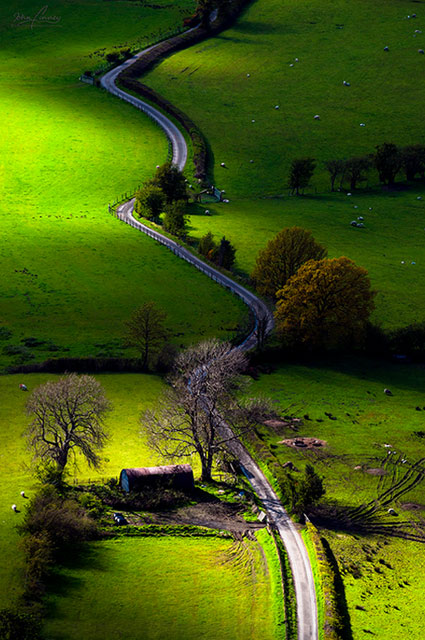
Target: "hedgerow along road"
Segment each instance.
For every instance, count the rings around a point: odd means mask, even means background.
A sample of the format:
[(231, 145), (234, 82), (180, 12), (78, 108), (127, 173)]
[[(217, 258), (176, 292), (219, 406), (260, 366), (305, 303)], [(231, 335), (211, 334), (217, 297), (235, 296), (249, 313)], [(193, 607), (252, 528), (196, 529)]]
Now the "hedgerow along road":
[[(317, 609), (315, 587), (308, 553), (299, 532), (263, 473), (242, 444), (234, 435), (228, 424), (218, 418), (218, 427), (231, 452), (239, 461), (246, 476), (263, 504), (269, 520), (277, 529), (287, 552), (293, 577), (297, 607), (297, 640), (318, 640)], [(118, 218), (164, 245), (179, 257), (185, 260), (242, 299), (254, 314), (255, 324), (253, 331), (237, 348), (247, 351), (257, 345), (257, 329), (260, 323), (265, 323), (265, 333), (271, 332), (274, 324), (273, 315), (264, 302), (248, 290), (195, 256), (179, 244), (136, 220), (133, 215), (134, 198), (117, 207), (116, 213)], [(186, 142), (182, 133), (164, 114), (149, 104), (127, 93), (115, 85), (119, 74), (158, 44), (140, 52), (135, 56), (105, 74), (101, 79), (101, 86), (114, 95), (140, 109), (156, 122), (164, 131), (172, 146), (172, 161), (180, 170), (184, 169), (188, 155)]]

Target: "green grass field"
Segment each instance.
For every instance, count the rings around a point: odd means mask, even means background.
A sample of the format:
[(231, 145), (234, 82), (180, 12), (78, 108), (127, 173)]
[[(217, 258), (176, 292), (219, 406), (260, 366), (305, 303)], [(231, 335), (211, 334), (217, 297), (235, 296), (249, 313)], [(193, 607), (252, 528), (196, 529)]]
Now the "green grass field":
[[(304, 0), (295, 4), (287, 0), (258, 0), (247, 9), (234, 27), (214, 38), (170, 57), (142, 78), (145, 83), (159, 91), (189, 114), (204, 132), (212, 147), (215, 160), (215, 183), (228, 191), (229, 197), (274, 195), (286, 192), (284, 184), (291, 159), (308, 155), (316, 158), (320, 164), (325, 160), (372, 152), (377, 144), (390, 140), (400, 144), (424, 142), (424, 135), (421, 105), (425, 98), (423, 82), (424, 58), (417, 52), (425, 43), (425, 33), (415, 34), (416, 29), (423, 30), (423, 16), (408, 20), (407, 15), (416, 8), (396, 0), (363, 0), (354, 4), (346, 0), (315, 2)], [(329, 187), (321, 166), (315, 184), (322, 189)], [(350, 88), (343, 85), (343, 80), (351, 82)], [(320, 114), (320, 122), (313, 119), (315, 114)], [(226, 163), (226, 170), (219, 166), (222, 161)]]
[[(17, 548), (19, 538), (14, 525), (21, 520), (25, 502), (19, 494), (23, 490), (30, 496), (36, 484), (31, 469), (31, 455), (22, 436), (27, 423), (24, 407), (27, 395), (18, 389), (21, 382), (26, 383), (30, 391), (40, 384), (56, 377), (51, 375), (33, 375), (0, 376), (0, 455), (2, 488), (2, 498), (0, 509), (1, 536), (0, 541), (0, 609), (16, 599), (20, 592), (22, 560)], [(97, 478), (117, 476), (123, 467), (141, 466), (156, 464), (159, 460), (147, 447), (140, 435), (139, 418), (142, 410), (152, 406), (163, 387), (161, 379), (155, 376), (122, 374), (97, 376), (113, 406), (113, 410), (108, 417), (106, 425), (110, 438), (103, 452), (104, 466), (97, 472), (91, 470), (79, 460), (77, 467), (70, 466), (71, 475), (77, 477), (80, 481)], [(22, 512), (15, 515), (11, 508), (14, 502)]]
[(46, 636), (50, 640), (81, 638), (92, 640), (108, 637), (127, 637), (136, 640), (159, 640), (165, 638), (176, 640), (205, 638), (230, 640), (263, 638), (267, 640), (275, 640), (275, 634), (270, 579), (260, 544), (250, 541), (238, 542), (216, 539), (165, 538), (121, 539), (91, 544), (86, 562), (80, 560), (76, 569), (70, 557), (67, 567), (60, 571), (48, 597), (48, 608), (51, 612), (45, 626)]
[(391, 640), (402, 637), (419, 640), (423, 637), (422, 605), (425, 594), (425, 584), (423, 578), (423, 563), (424, 551), (423, 544), (409, 542), (407, 547), (405, 540), (384, 540), (377, 538), (366, 539), (339, 533), (327, 533), (326, 537), (338, 562), (342, 575), (354, 640), (365, 640), (371, 636)]
[[(281, 464), (291, 460), (300, 472), (309, 461), (324, 479), (327, 502), (353, 507), (374, 500), (425, 454), (424, 440), (414, 434), (423, 430), (425, 372), (422, 366), (379, 363), (368, 360), (350, 359), (343, 362), (314, 362), (302, 365), (290, 364), (281, 367), (270, 375), (263, 375), (253, 385), (251, 391), (272, 397), (280, 414), (300, 417), (304, 422), (298, 431), (261, 429), (262, 440)], [(340, 533), (336, 523), (334, 531), (322, 530), (340, 564), (354, 640), (365, 637), (364, 628), (387, 640), (394, 640), (402, 634), (415, 640), (421, 638), (418, 620), (420, 603), (423, 597), (423, 544), (383, 536)], [(395, 522), (424, 517), (424, 482), (378, 511), (378, 518), (388, 521), (387, 508), (391, 505), (396, 511)], [(328, 443), (325, 447), (310, 451), (288, 447), (280, 441), (295, 436), (308, 436), (321, 439)], [(366, 469), (385, 468), (387, 476), (370, 475)], [(387, 461), (389, 449), (397, 452), (393, 461)], [(384, 388), (391, 389), (393, 396), (384, 395)], [(360, 575), (356, 577), (355, 566), (360, 568)], [(400, 458), (408, 460), (405, 465), (400, 463)], [(408, 505), (419, 505), (419, 511)], [(390, 563), (390, 568), (378, 560)]]
[[(295, 4), (288, 1), (258, 0), (249, 7), (233, 28), (208, 41), (169, 57), (141, 79), (189, 114), (205, 134), (214, 155), (213, 182), (225, 191), (230, 204), (205, 206), (196, 210), (210, 209), (212, 216), (192, 215), (192, 235), (198, 238), (210, 230), (219, 238), (224, 234), (237, 246), (237, 267), (249, 274), (259, 249), (284, 226), (297, 225), (310, 229), (328, 248), (331, 256), (346, 255), (368, 269), (374, 286), (379, 292), (374, 319), (387, 327), (401, 326), (425, 318), (425, 301), (418, 284), (424, 276), (425, 255), (422, 243), (424, 203), (415, 199), (425, 191), (419, 186), (403, 193), (361, 192), (352, 198), (330, 192), (329, 180), (323, 166), (323, 161), (373, 152), (377, 144), (390, 140), (401, 145), (425, 141), (421, 106), (425, 98), (423, 81), (424, 59), (417, 50), (424, 45), (424, 33), (415, 34), (415, 29), (423, 30), (423, 18), (407, 19), (411, 6), (397, 1), (323, 2), (319, 4), (304, 0)], [(316, 157), (317, 169), (307, 198), (288, 197), (287, 178), (290, 160), (305, 156)], [(352, 229), (349, 222), (360, 215), (365, 217), (366, 229)], [(413, 271), (400, 266), (402, 260), (417, 263)], [(377, 176), (371, 174), (370, 185), (377, 183)], [(313, 119), (314, 114), (321, 114), (320, 122)], [(351, 87), (343, 86), (343, 80), (350, 81)]]
[[(0, 8), (0, 35), (6, 55), (0, 69), (0, 96), (3, 118), (0, 126), (1, 244), (0, 326), (5, 326), (14, 333), (8, 343), (0, 342), (0, 366), (21, 361), (42, 360), (53, 353), (78, 355), (120, 355), (124, 321), (136, 306), (151, 298), (167, 309), (176, 344), (188, 343), (210, 335), (228, 336), (244, 313), (242, 305), (149, 240), (109, 216), (106, 204), (151, 176), (156, 164), (166, 160), (168, 151), (165, 136), (147, 117), (101, 90), (78, 82), (81, 72), (95, 64), (99, 57), (91, 55), (100, 49), (133, 42), (142, 36), (149, 38), (181, 23), (182, 17), (193, 6), (186, 0), (153, 8), (130, 2), (52, 2), (47, 13), (62, 18), (56, 26), (17, 24), (15, 14), (33, 16), (39, 8), (36, 1), (20, 3), (16, 2)], [(47, 343), (37, 351), (19, 349), (22, 340), (30, 336)]]
[[(205, 207), (196, 206), (197, 214), (191, 216), (191, 234), (200, 238), (210, 230), (218, 240), (223, 234), (234, 243), (237, 249), (236, 266), (243, 274), (249, 274), (254, 266), (256, 255), (279, 230), (288, 226), (302, 226), (312, 231), (315, 238), (327, 247), (330, 257), (346, 256), (368, 269), (373, 289), (377, 291), (375, 311), (371, 319), (386, 328), (395, 328), (425, 319), (425, 301), (421, 284), (425, 276), (425, 230), (424, 226), (425, 204), (425, 191), (417, 188), (404, 192), (399, 192), (383, 196), (378, 192), (360, 193), (348, 198), (345, 194), (331, 194), (312, 197), (265, 200), (236, 200), (226, 204), (208, 205), (211, 216), (202, 215)], [(359, 216), (364, 216), (365, 229), (352, 228), (349, 223)], [(424, 200), (416, 200), (422, 192)]]

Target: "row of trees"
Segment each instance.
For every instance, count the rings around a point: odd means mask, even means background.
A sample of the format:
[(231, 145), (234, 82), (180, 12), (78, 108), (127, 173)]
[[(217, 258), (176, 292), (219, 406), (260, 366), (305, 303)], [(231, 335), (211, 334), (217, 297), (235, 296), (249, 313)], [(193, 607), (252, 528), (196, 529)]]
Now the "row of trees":
[(175, 166), (168, 162), (157, 168), (153, 178), (144, 183), (142, 187), (135, 193), (135, 213), (140, 217), (144, 217), (152, 221), (159, 222), (161, 214), (164, 214), (162, 221), (164, 229), (170, 233), (179, 237), (185, 237), (187, 229), (187, 222), (186, 218), (188, 198), (185, 179), (181, 171)]
[(259, 252), (251, 277), (260, 293), (269, 297), (276, 303), (276, 328), (283, 342), (290, 347), (301, 346), (312, 348), (335, 348), (348, 344), (358, 343), (362, 339), (370, 315), (374, 307), (374, 297), (367, 271), (345, 257), (327, 259), (327, 249), (315, 240), (310, 231), (297, 227), (283, 229)]
[[(418, 175), (421, 179), (425, 179), (425, 145), (418, 144), (400, 147), (393, 143), (384, 143), (377, 146), (375, 153), (343, 159), (327, 160), (324, 165), (329, 174), (332, 191), (335, 191), (336, 185), (341, 189), (345, 184), (352, 190), (356, 189), (359, 184), (366, 181), (370, 170), (374, 168), (378, 173), (380, 182), (387, 185), (392, 186), (400, 172), (404, 172), (406, 180), (413, 181)], [(299, 195), (301, 191), (309, 186), (317, 164), (313, 158), (301, 158), (292, 161), (289, 175), (288, 186), (293, 194)]]
[(219, 266), (229, 270), (234, 265), (236, 250), (229, 240), (223, 236), (218, 244), (214, 241), (213, 233), (209, 232), (201, 238), (198, 247), (198, 252), (212, 262)]

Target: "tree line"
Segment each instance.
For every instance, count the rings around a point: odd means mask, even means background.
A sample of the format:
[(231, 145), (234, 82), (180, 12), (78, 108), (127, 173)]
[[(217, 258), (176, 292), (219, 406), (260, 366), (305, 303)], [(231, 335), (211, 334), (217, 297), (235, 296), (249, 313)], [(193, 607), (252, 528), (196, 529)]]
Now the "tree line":
[[(358, 188), (359, 184), (366, 181), (370, 170), (375, 169), (379, 175), (379, 180), (383, 185), (393, 186), (398, 175), (403, 172), (407, 181), (413, 181), (418, 177), (423, 180), (425, 179), (425, 145), (418, 144), (401, 147), (393, 143), (387, 142), (377, 146), (374, 153), (342, 159), (332, 159), (324, 162), (324, 166), (329, 174), (331, 191), (347, 187), (351, 190)], [(302, 190), (308, 187), (317, 165), (315, 159), (307, 157), (293, 160), (291, 164), (288, 181), (288, 187), (292, 194), (299, 195)]]

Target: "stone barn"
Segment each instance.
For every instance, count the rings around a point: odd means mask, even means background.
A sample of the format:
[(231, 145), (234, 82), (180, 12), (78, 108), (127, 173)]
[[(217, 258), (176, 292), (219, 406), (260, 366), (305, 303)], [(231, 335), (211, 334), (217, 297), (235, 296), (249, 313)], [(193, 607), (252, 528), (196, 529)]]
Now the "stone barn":
[(182, 464), (178, 465), (170, 465), (151, 467), (123, 469), (120, 475), (120, 485), (123, 490), (127, 492), (141, 490), (155, 487), (159, 485), (166, 486), (181, 490), (190, 490), (194, 488), (194, 480), (192, 468), (189, 464)]

